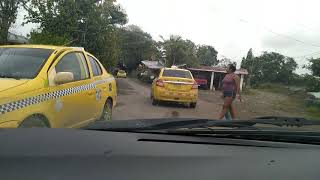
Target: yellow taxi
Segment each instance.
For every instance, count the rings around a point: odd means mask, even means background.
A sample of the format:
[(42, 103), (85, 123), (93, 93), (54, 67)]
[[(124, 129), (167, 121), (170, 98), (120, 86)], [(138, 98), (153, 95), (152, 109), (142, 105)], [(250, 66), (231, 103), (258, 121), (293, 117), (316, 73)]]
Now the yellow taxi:
[(83, 48), (71, 47), (65, 47), (34, 45), (22, 45), (16, 46), (0, 46), (0, 128), (33, 127), (50, 127), (55, 128), (59, 127), (75, 128), (80, 127), (96, 120), (110, 120), (112, 116), (112, 110), (116, 103), (117, 97), (117, 89), (114, 77), (107, 72), (97, 58), (87, 52)]
[(170, 68), (163, 68), (160, 72), (159, 77), (154, 80), (152, 84), (151, 94), (152, 104), (155, 105), (162, 101), (167, 101), (183, 103), (189, 103), (191, 108), (195, 108), (197, 103), (198, 95), (198, 86), (191, 73), (189, 70), (181, 69), (175, 67)]
[(126, 72), (123, 70), (119, 70), (117, 73), (117, 77), (120, 78), (126, 78)]

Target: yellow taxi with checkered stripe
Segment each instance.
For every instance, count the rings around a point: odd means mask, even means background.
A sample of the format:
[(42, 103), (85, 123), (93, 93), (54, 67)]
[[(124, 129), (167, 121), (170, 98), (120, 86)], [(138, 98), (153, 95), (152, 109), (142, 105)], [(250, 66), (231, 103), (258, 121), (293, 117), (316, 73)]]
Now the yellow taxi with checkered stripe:
[(117, 97), (116, 83), (114, 77), (107, 72), (99, 60), (82, 48), (34, 45), (13, 45), (9, 46), (0, 46), (0, 128), (33, 127), (46, 127), (61, 128), (59, 127), (74, 128), (81, 127), (91, 122), (98, 120), (110, 120), (112, 117), (112, 110), (116, 103)]
[(158, 78), (154, 79), (152, 85), (151, 94), (152, 104), (155, 105), (162, 101), (176, 102), (183, 103), (188, 103), (191, 108), (195, 108), (197, 103), (198, 95), (198, 86), (192, 75), (190, 71), (185, 69), (180, 69), (174, 66), (171, 68), (165, 68), (161, 69), (160, 73)]

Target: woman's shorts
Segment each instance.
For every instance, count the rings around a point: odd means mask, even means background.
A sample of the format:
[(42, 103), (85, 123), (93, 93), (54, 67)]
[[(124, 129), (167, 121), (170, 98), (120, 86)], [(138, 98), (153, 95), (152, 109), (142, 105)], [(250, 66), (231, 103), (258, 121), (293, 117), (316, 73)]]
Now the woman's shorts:
[(236, 97), (236, 92), (232, 91), (224, 91), (223, 93), (224, 97), (232, 97), (234, 100)]

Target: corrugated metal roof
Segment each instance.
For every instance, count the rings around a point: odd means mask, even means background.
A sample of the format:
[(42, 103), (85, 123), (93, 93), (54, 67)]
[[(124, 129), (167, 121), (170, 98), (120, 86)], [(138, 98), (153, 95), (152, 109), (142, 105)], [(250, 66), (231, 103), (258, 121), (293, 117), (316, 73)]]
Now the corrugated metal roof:
[[(224, 67), (212, 66), (201, 66), (197, 68), (188, 68), (189, 70), (194, 71), (199, 71), (214, 72), (226, 73), (226, 69), (228, 69)], [(249, 72), (245, 69), (242, 68), (235, 71), (237, 72), (234, 73), (238, 74), (242, 74), (247, 75), (248, 73)]]
[(160, 69), (164, 67), (165, 66), (158, 61), (154, 61), (144, 60), (145, 61), (141, 61), (144, 65), (150, 69)]

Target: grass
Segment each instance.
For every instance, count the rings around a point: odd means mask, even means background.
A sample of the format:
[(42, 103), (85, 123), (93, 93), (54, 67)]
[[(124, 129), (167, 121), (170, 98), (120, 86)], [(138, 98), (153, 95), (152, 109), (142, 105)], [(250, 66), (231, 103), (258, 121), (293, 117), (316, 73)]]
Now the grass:
[(267, 83), (268, 84), (263, 84), (256, 87), (256, 89), (268, 92), (279, 94), (287, 95), (288, 97), (286, 101), (282, 101), (274, 102), (274, 106), (282, 110), (289, 112), (297, 112), (304, 111), (305, 113), (305, 117), (309, 119), (315, 119), (320, 120), (320, 106), (307, 106), (306, 103), (307, 96), (306, 91), (302, 88), (292, 87), (279, 84), (275, 84)]
[(320, 120), (320, 108), (316, 106), (309, 106), (311, 107), (307, 107), (307, 114), (308, 112), (307, 118), (309, 119)]
[(245, 88), (247, 89), (243, 89), (242, 94), (245, 95), (256, 95), (257, 94), (256, 90), (252, 89)]
[(289, 88), (283, 85), (279, 84), (264, 83), (266, 84), (262, 84), (256, 87), (256, 89), (263, 90), (265, 91), (274, 93), (287, 94), (289, 90)]

